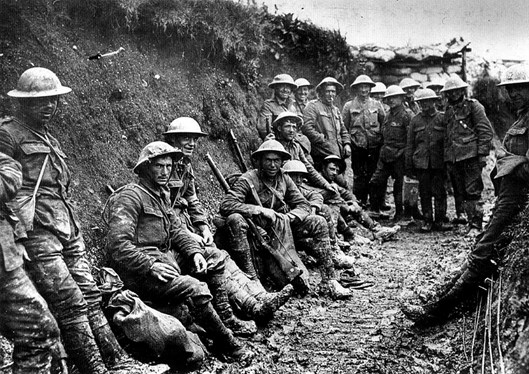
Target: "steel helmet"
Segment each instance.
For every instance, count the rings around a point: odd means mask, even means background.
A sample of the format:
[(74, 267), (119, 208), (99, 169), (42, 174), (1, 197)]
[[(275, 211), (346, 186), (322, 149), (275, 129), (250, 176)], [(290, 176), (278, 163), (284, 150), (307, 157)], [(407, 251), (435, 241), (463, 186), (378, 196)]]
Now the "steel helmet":
[(160, 141), (156, 141), (151, 143), (146, 146), (141, 151), (137, 162), (133, 169), (133, 170), (137, 175), (139, 171), (138, 168), (145, 163), (155, 158), (163, 156), (171, 156), (175, 160), (183, 156), (183, 152), (177, 148), (175, 148), (168, 144), (164, 142)]
[(371, 89), (371, 93), (381, 93), (385, 94), (386, 90), (386, 86), (384, 83), (380, 82), (376, 82), (374, 87)]
[(285, 111), (280, 113), (273, 122), (273, 127), (276, 128), (280, 125), (279, 124), (283, 122), (284, 120), (289, 119), (293, 121), (300, 127), (303, 121), (301, 117), (294, 113), (289, 111)]
[(301, 161), (297, 160), (288, 160), (283, 166), (283, 168), (284, 172), (289, 173), (304, 173), (304, 174), (308, 173), (308, 172), (305, 165)]
[(363, 84), (367, 84), (371, 86), (371, 87), (375, 87), (376, 84), (375, 84), (369, 76), (365, 75), (359, 75), (355, 80), (350, 86), (351, 88), (357, 85)]
[(332, 162), (337, 164), (339, 169), (339, 174), (341, 174), (345, 171), (346, 167), (346, 162), (340, 157), (336, 155), (330, 155), (326, 157), (325, 157), (323, 161), (323, 163), (325, 166)]
[(415, 92), (414, 96), (416, 102), (417, 101), (432, 99), (439, 99), (439, 95), (438, 97), (433, 90), (428, 88), (424, 88), (426, 89), (419, 89)]
[(501, 83), (498, 84), (498, 86), (502, 86), (520, 84), (529, 84), (529, 65), (523, 64), (517, 64), (508, 68), (505, 72), (502, 77)]
[(403, 89), (416, 87), (416, 88), (420, 87), (420, 83), (411, 78), (403, 78), (399, 84), (399, 87)]
[(385, 93), (384, 98), (386, 98), (394, 96), (401, 96), (399, 95), (405, 96), (406, 94), (401, 87), (400, 87), (396, 85), (392, 85), (387, 88)]
[(452, 90), (465, 88), (469, 86), (467, 83), (462, 80), (462, 78), (455, 74), (448, 79), (447, 80), (443, 88), (440, 92), (444, 92)]
[(298, 87), (291, 76), (288, 74), (279, 74), (274, 77), (272, 81), (268, 85), (268, 87), (272, 88), (276, 85), (281, 84), (286, 84), (291, 86), (292, 90), (294, 90)]
[(200, 127), (198, 123), (195, 119), (188, 117), (181, 117), (172, 121), (168, 127), (167, 131), (162, 134), (167, 135), (190, 134), (200, 136), (207, 136), (207, 134), (202, 132)]
[(342, 90), (345, 87), (334, 78), (332, 77), (325, 77), (316, 87), (316, 89), (317, 91), (325, 85), (335, 85), (338, 91)]
[(436, 79), (432, 80), (431, 82), (427, 82), (425, 85), (425, 89), (426, 88), (432, 89), (432, 87), (444, 88), (444, 84), (443, 81), (439, 78)]
[(260, 157), (264, 153), (270, 152), (274, 152), (280, 155), (283, 160), (287, 160), (291, 159), (291, 155), (284, 148), (282, 144), (275, 140), (272, 139), (264, 141), (258, 149), (252, 153), (252, 157), (255, 158)]
[(297, 78), (294, 83), (296, 84), (297, 88), (303, 87), (307, 87), (312, 88), (313, 86), (307, 79), (303, 78)]
[(61, 95), (71, 92), (71, 89), (62, 85), (55, 73), (48, 69), (40, 67), (34, 67), (23, 72), (18, 81), (16, 89), (12, 90), (7, 93), (8, 96), (16, 98), (33, 98), (54, 96)]

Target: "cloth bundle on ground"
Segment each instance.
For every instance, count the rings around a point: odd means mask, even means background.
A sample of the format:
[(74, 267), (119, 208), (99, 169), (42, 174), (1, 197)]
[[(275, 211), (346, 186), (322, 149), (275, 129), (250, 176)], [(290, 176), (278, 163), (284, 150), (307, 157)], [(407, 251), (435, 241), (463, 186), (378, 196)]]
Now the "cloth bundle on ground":
[(206, 349), (197, 335), (187, 330), (177, 318), (160, 312), (148, 306), (131, 290), (116, 291), (109, 301), (108, 308), (113, 313), (113, 323), (121, 329), (127, 338), (136, 343), (144, 343), (152, 352), (156, 358), (172, 367), (194, 367), (198, 365), (205, 359)]

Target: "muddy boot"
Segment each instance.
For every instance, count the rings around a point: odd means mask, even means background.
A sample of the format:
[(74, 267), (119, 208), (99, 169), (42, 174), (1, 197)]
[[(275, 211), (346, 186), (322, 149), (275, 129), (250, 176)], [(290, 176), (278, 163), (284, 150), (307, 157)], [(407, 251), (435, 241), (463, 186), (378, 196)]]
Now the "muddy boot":
[(312, 249), (319, 260), (319, 268), (322, 279), (319, 288), (321, 293), (334, 299), (343, 299), (351, 297), (352, 293), (347, 289), (340, 285), (337, 280), (336, 273), (333, 263), (330, 245), (330, 241), (324, 239), (315, 245)]
[(467, 268), (459, 277), (451, 288), (442, 296), (437, 301), (420, 306), (407, 304), (402, 306), (402, 311), (409, 319), (413, 321), (419, 326), (427, 326), (444, 323), (456, 308), (483, 279), (483, 275), (477, 272)]
[(336, 245), (332, 247), (331, 251), (331, 255), (333, 264), (336, 269), (354, 269), (354, 265), (355, 261), (354, 257), (346, 255), (337, 245)]
[(210, 278), (208, 284), (213, 297), (213, 302), (218, 314), (225, 326), (232, 330), (235, 335), (242, 336), (251, 336), (257, 332), (257, 328), (254, 321), (245, 321), (241, 320), (234, 315), (233, 310), (229, 302), (228, 294), (224, 285), (225, 281), (224, 273), (219, 274), (213, 274)]
[(232, 256), (239, 267), (250, 279), (255, 280), (259, 278), (256, 271), (254, 265), (250, 248), (246, 240), (246, 247), (248, 248), (237, 247), (237, 250), (231, 252), (231, 256)]
[(253, 357), (254, 353), (243, 345), (223, 323), (210, 302), (194, 307), (197, 323), (202, 327), (213, 340), (215, 346), (219, 352), (225, 354), (234, 360), (246, 362), (250, 361)]
[(90, 324), (87, 321), (65, 326), (62, 326), (61, 331), (62, 337), (67, 353), (80, 374), (108, 374), (109, 372), (106, 368), (95, 340)]
[(350, 290), (342, 286), (336, 279), (331, 279), (333, 280), (322, 281), (319, 286), (319, 290), (321, 295), (327, 296), (335, 300), (341, 299), (345, 299), (349, 298), (353, 295)]
[(435, 211), (435, 219), (433, 225), (433, 230), (445, 232), (443, 231), (450, 231), (452, 228), (452, 226), (446, 224), (445, 220), (446, 216), (446, 199), (442, 200), (435, 199), (434, 201)]
[(252, 317), (252, 318), (261, 323), (265, 323), (269, 321), (273, 318), (274, 313), (290, 299), (294, 293), (294, 288), (291, 284), (287, 284), (281, 291), (272, 293), (266, 293), (258, 297), (252, 297), (249, 301), (249, 313)]
[(132, 368), (134, 363), (134, 362), (123, 349), (118, 342), (108, 323), (108, 321), (100, 309), (89, 313), (89, 321), (96, 341), (106, 366), (111, 369), (121, 369), (123, 365), (128, 366), (125, 368)]

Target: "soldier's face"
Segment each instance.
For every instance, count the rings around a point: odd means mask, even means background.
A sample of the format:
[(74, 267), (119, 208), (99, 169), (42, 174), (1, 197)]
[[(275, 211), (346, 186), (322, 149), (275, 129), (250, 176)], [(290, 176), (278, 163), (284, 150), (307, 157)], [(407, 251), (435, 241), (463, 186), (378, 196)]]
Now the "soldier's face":
[(339, 168), (337, 164), (333, 162), (331, 162), (324, 166), (322, 170), (322, 174), (324, 178), (331, 182), (335, 181), (337, 176), (339, 173)]
[(452, 89), (454, 90), (445, 91), (444, 93), (449, 103), (455, 103), (459, 101), (464, 94), (465, 93), (465, 89)]
[(282, 165), (282, 158), (277, 153), (273, 152), (267, 152), (269, 153), (264, 153), (261, 159), (261, 169), (267, 177), (272, 178), (276, 176), (280, 169)]
[(518, 85), (511, 85), (505, 86), (510, 99), (513, 103), (516, 109), (521, 109), (529, 105), (529, 85), (525, 84)]
[(296, 185), (300, 186), (303, 182), (303, 174), (301, 173), (289, 173), (289, 175)]
[(164, 156), (153, 159), (147, 166), (146, 172), (149, 179), (155, 184), (159, 186), (163, 186), (167, 184), (172, 170), (173, 161), (170, 156)]
[(290, 85), (286, 84), (277, 84), (274, 89), (275, 93), (275, 96), (279, 98), (281, 100), (285, 100), (289, 98), (292, 92), (292, 88)]
[(434, 99), (425, 99), (427, 100), (422, 100), (418, 101), (420, 107), (422, 111), (427, 112), (432, 110), (435, 108), (435, 104), (436, 100)]
[(382, 99), (384, 95), (384, 93), (371, 93), (370, 97), (371, 96), (374, 99), (378, 101), (382, 101)]
[(397, 96), (391, 96), (385, 99), (387, 104), (390, 108), (395, 108), (402, 104), (404, 99), (404, 96), (400, 95), (395, 95)]
[(309, 87), (305, 86), (298, 88), (295, 92), (295, 97), (297, 101), (304, 102), (307, 100), (309, 93)]
[(297, 132), (297, 124), (288, 120), (287, 121), (280, 125), (277, 130), (278, 134), (278, 137), (282, 140), (288, 141), (292, 141), (295, 137)]
[(367, 84), (359, 84), (357, 87), (357, 91), (358, 95), (362, 98), (366, 98), (369, 97), (371, 90), (371, 86)]
[(26, 116), (26, 119), (35, 124), (41, 125), (45, 125), (51, 120), (57, 109), (59, 97), (57, 96), (51, 96), (49, 97), (19, 99), (20, 104), (22, 113)]
[(334, 100), (336, 99), (337, 93), (336, 87), (333, 85), (325, 85), (320, 91), (320, 98), (323, 103), (327, 105), (329, 105), (333, 104)]
[(406, 97), (411, 100), (413, 99), (414, 95), (414, 94), (417, 90), (417, 87), (408, 87), (403, 89), (403, 91), (406, 93)]
[(185, 156), (190, 157), (193, 155), (195, 149), (198, 142), (198, 136), (191, 134), (183, 134), (185, 135), (172, 136), (169, 142), (172, 146), (181, 149)]

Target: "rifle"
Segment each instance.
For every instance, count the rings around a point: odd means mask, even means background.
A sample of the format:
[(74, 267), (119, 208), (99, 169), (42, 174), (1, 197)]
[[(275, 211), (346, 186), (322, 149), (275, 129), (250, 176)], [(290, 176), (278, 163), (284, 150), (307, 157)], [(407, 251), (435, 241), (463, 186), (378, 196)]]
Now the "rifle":
[(249, 170), (247, 168), (242, 155), (241, 149), (240, 149), (238, 141), (232, 129), (230, 129), (230, 136), (232, 140), (235, 151), (235, 154), (240, 166), (241, 170), (243, 173)]
[(226, 194), (230, 189), (229, 184), (228, 184), (218, 168), (217, 167), (214, 161), (211, 156), (207, 153), (206, 152), (205, 158), (213, 173), (217, 179), (217, 180), (225, 192)]
[[(282, 252), (268, 244), (254, 222), (250, 219), (247, 220), (252, 235), (253, 235), (257, 250), (269, 253), (277, 262), (282, 271), (283, 271), (290, 282), (299, 276), (304, 271), (297, 267), (294, 261), (289, 261)], [(212, 171), (219, 183), (226, 193), (229, 191), (230, 187), (208, 152), (205, 157), (205, 158)]]

